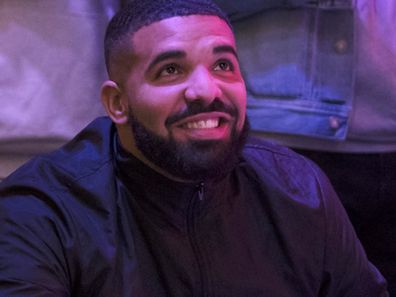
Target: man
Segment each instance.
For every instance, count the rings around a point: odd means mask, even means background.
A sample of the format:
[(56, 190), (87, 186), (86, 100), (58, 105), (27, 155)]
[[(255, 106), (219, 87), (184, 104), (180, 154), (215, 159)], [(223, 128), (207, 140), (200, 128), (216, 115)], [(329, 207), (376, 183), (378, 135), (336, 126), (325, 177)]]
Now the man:
[(375, 268), (369, 263), (337, 198), (323, 174), (311, 163), (289, 151), (260, 141), (250, 140), (245, 143), (248, 126), (245, 116), (246, 93), (238, 62), (234, 37), (227, 18), (210, 0), (139, 0), (130, 4), (113, 18), (108, 27), (105, 44), (107, 64), (110, 80), (103, 84), (102, 98), (110, 118), (98, 118), (64, 147), (48, 155), (37, 158), (20, 169), (3, 182), (0, 189), (0, 296), (305, 296), (387, 296), (384, 280)]

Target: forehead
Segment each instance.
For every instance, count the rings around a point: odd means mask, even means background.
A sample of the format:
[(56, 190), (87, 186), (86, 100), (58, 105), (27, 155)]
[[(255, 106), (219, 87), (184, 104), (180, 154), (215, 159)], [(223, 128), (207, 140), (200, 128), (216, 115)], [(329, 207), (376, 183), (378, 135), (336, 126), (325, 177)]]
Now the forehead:
[(192, 15), (190, 16), (179, 16), (166, 19), (154, 23), (148, 26), (143, 27), (133, 34), (132, 42), (133, 46), (133, 52), (140, 56), (154, 55), (160, 52), (171, 50), (182, 50), (186, 51), (187, 55), (192, 51), (197, 50), (211, 50), (213, 47), (221, 45), (228, 45), (235, 48), (235, 41), (233, 33), (231, 29), (226, 22), (217, 16)]

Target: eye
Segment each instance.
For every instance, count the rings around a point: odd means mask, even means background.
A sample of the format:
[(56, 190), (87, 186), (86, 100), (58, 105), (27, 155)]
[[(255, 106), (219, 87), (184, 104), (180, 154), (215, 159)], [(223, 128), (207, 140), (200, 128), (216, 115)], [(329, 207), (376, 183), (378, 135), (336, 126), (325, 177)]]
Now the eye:
[(231, 62), (224, 60), (220, 60), (222, 61), (218, 61), (214, 68), (215, 71), (233, 71), (234, 69), (234, 68)]
[(180, 69), (177, 65), (173, 64), (169, 64), (171, 65), (167, 65), (161, 68), (157, 76), (160, 77), (166, 76), (175, 75), (180, 73)]

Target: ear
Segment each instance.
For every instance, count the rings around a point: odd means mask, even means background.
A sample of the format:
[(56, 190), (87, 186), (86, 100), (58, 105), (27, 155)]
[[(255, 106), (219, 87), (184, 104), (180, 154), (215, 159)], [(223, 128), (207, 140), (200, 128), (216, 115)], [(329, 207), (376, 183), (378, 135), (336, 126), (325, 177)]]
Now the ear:
[(127, 103), (122, 100), (122, 94), (121, 90), (115, 81), (108, 80), (103, 83), (101, 91), (101, 96), (102, 102), (107, 113), (114, 123), (122, 125), (128, 122), (128, 114)]

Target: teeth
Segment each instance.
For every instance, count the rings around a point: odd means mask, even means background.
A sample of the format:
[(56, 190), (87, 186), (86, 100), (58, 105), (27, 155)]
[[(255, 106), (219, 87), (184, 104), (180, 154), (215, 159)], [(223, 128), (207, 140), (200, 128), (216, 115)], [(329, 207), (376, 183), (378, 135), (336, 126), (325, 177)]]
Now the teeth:
[(195, 122), (190, 122), (186, 124), (187, 128), (192, 129), (207, 129), (214, 128), (218, 127), (219, 123), (219, 120), (217, 119), (210, 119), (208, 120), (203, 120)]

